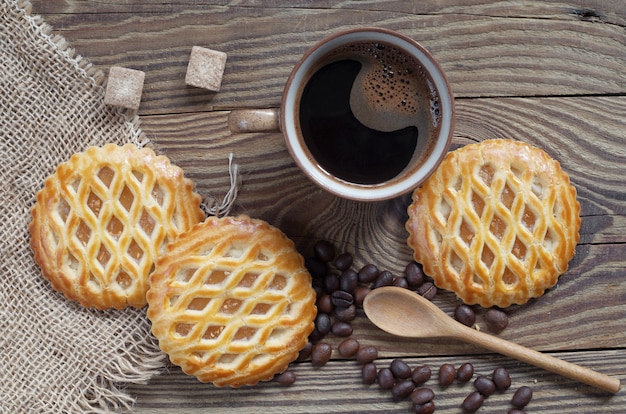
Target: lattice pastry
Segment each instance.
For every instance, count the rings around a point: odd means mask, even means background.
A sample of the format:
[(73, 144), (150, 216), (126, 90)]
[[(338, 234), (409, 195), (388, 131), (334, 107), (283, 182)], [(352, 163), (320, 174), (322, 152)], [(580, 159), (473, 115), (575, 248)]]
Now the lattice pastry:
[(488, 140), (480, 143), (468, 145), (448, 154), (438, 169), (413, 195), (413, 202), (408, 209), (409, 218), (405, 226), (409, 233), (408, 244), (414, 251), (414, 260), (423, 264), (424, 272), (433, 278), (437, 286), (453, 291), (466, 303), (504, 307), (514, 304), (522, 304), (543, 294), (545, 290), (555, 285), (559, 276), (566, 271), (579, 239), (580, 217), (580, 206), (576, 199), (576, 191), (558, 163), (542, 150), (521, 142), (509, 140)]
[(32, 210), (32, 221), (29, 227), (35, 260), (40, 266), (45, 277), (50, 280), (53, 288), (63, 293), (68, 299), (79, 301), (83, 306), (101, 309), (146, 306), (147, 277), (154, 267), (154, 261), (164, 248), (165, 243), (204, 219), (204, 214), (200, 208), (201, 197), (193, 191), (194, 184), (184, 177), (182, 169), (171, 164), (165, 156), (158, 156), (149, 148), (139, 149), (130, 143), (122, 147), (112, 144), (101, 147), (92, 147), (81, 153), (73, 155), (68, 162), (60, 164), (55, 173), (46, 180), (44, 188), (37, 193), (37, 201)]
[(240, 216), (220, 218), (210, 217), (168, 245), (165, 254), (158, 259), (147, 296), (149, 306), (148, 313), (154, 335), (158, 338), (160, 348), (169, 355), (171, 361), (203, 382), (211, 382), (217, 386), (239, 387), (245, 385), (253, 385), (285, 370), (306, 344), (313, 329), (316, 312), (314, 291), (302, 257), (295, 249), (294, 243), (279, 230), (263, 221)]

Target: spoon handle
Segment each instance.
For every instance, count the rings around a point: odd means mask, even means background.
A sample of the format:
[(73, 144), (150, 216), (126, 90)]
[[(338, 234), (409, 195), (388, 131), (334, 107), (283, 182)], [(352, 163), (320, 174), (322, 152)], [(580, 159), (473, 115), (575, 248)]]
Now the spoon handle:
[(459, 326), (458, 334), (461, 339), (487, 349), (510, 357), (544, 369), (563, 376), (598, 388), (613, 393), (617, 393), (621, 388), (620, 380), (580, 366), (516, 344), (475, 330), (471, 328), (463, 326)]

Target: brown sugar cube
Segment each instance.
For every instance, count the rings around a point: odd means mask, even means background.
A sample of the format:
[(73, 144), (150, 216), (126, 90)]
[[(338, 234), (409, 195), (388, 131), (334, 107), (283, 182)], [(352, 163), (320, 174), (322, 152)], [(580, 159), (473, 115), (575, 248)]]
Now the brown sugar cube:
[(142, 71), (113, 66), (109, 71), (109, 75), (105, 95), (105, 104), (113, 106), (117, 106), (129, 109), (137, 109), (140, 103), (145, 75)]
[(206, 89), (217, 92), (220, 88), (221, 84), (227, 56), (226, 53), (197, 46), (193, 46), (186, 74), (185, 83), (188, 85)]

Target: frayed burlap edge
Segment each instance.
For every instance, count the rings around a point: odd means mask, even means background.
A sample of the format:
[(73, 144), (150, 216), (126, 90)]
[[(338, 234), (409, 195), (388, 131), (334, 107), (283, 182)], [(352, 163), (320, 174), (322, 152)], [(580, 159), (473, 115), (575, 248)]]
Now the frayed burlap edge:
[[(40, 16), (32, 16), (32, 4), (27, 0), (17, 0), (18, 6), (24, 10), (26, 17), (31, 19), (34, 25), (39, 27), (43, 36), (71, 61), (75, 62), (77, 70), (84, 72), (86, 77), (91, 78), (98, 86), (106, 87), (107, 77), (101, 70), (94, 68), (89, 61), (76, 53), (62, 36), (53, 34), (53, 28), (44, 22)], [(242, 183), (238, 164), (234, 162), (234, 154), (230, 153), (228, 160), (228, 171), (230, 179), (230, 188), (221, 201), (211, 194), (204, 197), (201, 207), (207, 215), (221, 217), (230, 214), (237, 199), (239, 189)], [(136, 110), (117, 108), (118, 113), (132, 126), (132, 130), (138, 132), (131, 141), (140, 147), (150, 144), (149, 140), (141, 130), (139, 117)], [(153, 145), (153, 150), (159, 154), (159, 148)]]
[[(41, 140), (35, 146), (25, 145), (23, 136), (20, 145), (1, 146), (9, 151), (1, 156), (26, 158), (0, 167), (1, 178), (9, 183), (0, 183), (4, 198), (0, 207), (3, 225), (3, 236), (12, 231), (10, 238), (19, 239), (21, 243), (0, 242), (0, 253), (4, 256), (0, 266), (0, 301), (4, 302), (0, 310), (0, 400), (0, 412), (66, 413), (87, 412), (102, 413), (132, 410), (136, 399), (124, 390), (125, 384), (146, 382), (167, 368), (167, 357), (159, 350), (157, 341), (152, 335), (144, 309), (100, 312), (67, 301), (41, 277), (26, 242), (29, 207), (33, 204), (36, 190), (43, 185), (42, 175), (54, 172), (60, 153), (83, 150), (88, 146), (114, 142), (120, 144), (131, 142), (141, 147), (151, 144), (140, 128), (140, 121), (136, 111), (107, 108), (117, 114), (113, 121), (125, 126), (123, 134), (113, 137), (87, 137), (55, 151), (55, 155), (41, 154)], [(32, 15), (32, 5), (27, 0), (0, 0), (12, 14), (9, 18), (27, 24), (30, 37), (35, 38), (37, 45), (45, 43), (47, 52), (54, 52), (54, 60), (61, 59), (70, 71), (80, 74), (80, 81), (94, 85), (96, 98), (103, 100), (106, 75), (74, 51), (63, 37), (53, 33), (53, 28), (45, 23), (41, 17)], [(232, 187), (221, 202), (213, 197), (206, 197), (202, 206), (207, 214), (221, 216), (229, 214), (241, 183), (237, 166), (230, 155), (228, 165)], [(37, 311), (28, 308), (30, 303), (37, 303)], [(22, 171), (10, 171), (12, 165), (20, 167)], [(64, 332), (58, 332), (60, 323)]]
[[(101, 70), (94, 67), (89, 60), (78, 54), (70, 45), (63, 36), (54, 33), (53, 27), (47, 24), (40, 15), (32, 15), (32, 4), (27, 0), (16, 0), (15, 5), (23, 11), (24, 16), (48, 43), (64, 56), (67, 61), (73, 64), (76, 70), (84, 74), (84, 77), (89, 79), (97, 85), (103, 88), (106, 87), (107, 79), (106, 74)], [(137, 132), (130, 141), (140, 147), (145, 146), (150, 142), (143, 132), (140, 127), (140, 119), (136, 110), (118, 108), (117, 111), (119, 115), (125, 119), (125, 122), (131, 125), (131, 129)]]
[(210, 195), (205, 197), (202, 202), (201, 207), (208, 216), (214, 216), (221, 217), (229, 215), (237, 199), (239, 189), (242, 183), (238, 164), (234, 162), (234, 156), (231, 152), (228, 159), (228, 170), (230, 178), (230, 187), (224, 198), (220, 201), (215, 197)]
[[(28, 0), (17, 0), (19, 7), (23, 8), (27, 16), (40, 28), (42, 35), (46, 36), (52, 44), (70, 60), (76, 63), (77, 70), (84, 72), (86, 77), (91, 78), (98, 86), (106, 87), (107, 77), (101, 70), (94, 68), (88, 60), (80, 56), (75, 54), (75, 50), (71, 48), (68, 43), (62, 36), (53, 34), (53, 28), (45, 23), (40, 16), (32, 16), (32, 6)], [(242, 183), (238, 164), (234, 162), (234, 154), (230, 153), (228, 160), (228, 171), (230, 179), (230, 188), (224, 197), (220, 200), (212, 195), (207, 195), (203, 200), (201, 207), (207, 215), (221, 217), (230, 214), (237, 199), (239, 189)], [(133, 142), (140, 147), (150, 144), (149, 140), (140, 129), (140, 120), (136, 110), (118, 108), (118, 112), (132, 127), (138, 133), (133, 138)], [(159, 148), (153, 145), (153, 150), (159, 154)]]
[[(83, 308), (73, 303), (67, 303), (55, 292), (38, 295), (37, 289), (51, 289), (42, 282), (26, 280), (22, 286), (14, 282), (14, 293), (9, 293), (8, 299), (15, 301), (15, 296), (23, 295), (25, 300), (42, 301), (43, 314), (49, 313), (51, 318), (62, 319), (67, 325), (67, 342), (54, 347), (46, 347), (47, 332), (38, 332), (31, 337), (29, 329), (46, 330), (45, 323), (25, 326), (24, 322), (30, 316), (16, 315), (10, 304), (0, 308), (0, 341), (2, 368), (0, 390), (0, 412), (7, 413), (27, 412), (40, 413), (46, 412), (65, 413), (85, 412), (104, 413), (130, 410), (136, 400), (123, 390), (125, 383), (145, 383), (163, 370), (167, 362), (166, 356), (159, 350), (157, 340), (150, 334), (150, 325), (145, 315), (145, 310), (130, 309), (123, 311), (100, 312)], [(106, 78), (103, 72), (94, 68), (87, 60), (76, 54), (63, 37), (53, 33), (52, 27), (46, 24), (41, 17), (32, 15), (32, 5), (26, 0), (0, 0), (7, 2), (9, 10), (24, 19), (38, 38), (43, 40), (88, 81), (104, 89)], [(134, 337), (124, 337), (124, 343), (118, 344), (115, 329), (110, 331), (111, 351), (107, 353), (105, 366), (95, 368), (71, 353), (80, 348), (80, 341), (74, 338), (89, 334), (89, 321), (94, 319), (115, 324), (121, 314), (129, 324)], [(51, 381), (46, 372), (46, 364), (38, 364), (36, 359), (61, 361), (64, 366), (74, 364), (81, 369), (83, 362), (88, 367), (77, 384), (58, 384), (73, 378)], [(117, 112), (126, 126), (129, 136), (110, 139), (119, 143), (132, 142), (139, 146), (147, 145), (149, 141), (141, 131), (139, 119), (136, 112), (121, 110)], [(21, 273), (29, 271), (11, 265), (6, 257), (0, 268), (3, 282), (21, 280)], [(32, 258), (28, 246), (15, 246), (14, 261), (24, 263)], [(40, 356), (13, 355), (39, 347), (43, 349)], [(67, 315), (55, 315), (60, 306)], [(22, 321), (20, 327), (11, 326), (16, 320)], [(10, 218), (12, 213), (6, 213), (3, 206), (2, 215)], [(4, 194), (5, 199), (10, 197), (21, 198), (13, 194)], [(89, 350), (85, 349), (85, 354), (88, 359)], [(49, 304), (58, 299), (59, 303)], [(44, 166), (52, 169), (57, 166)], [(21, 329), (25, 335), (18, 334)]]

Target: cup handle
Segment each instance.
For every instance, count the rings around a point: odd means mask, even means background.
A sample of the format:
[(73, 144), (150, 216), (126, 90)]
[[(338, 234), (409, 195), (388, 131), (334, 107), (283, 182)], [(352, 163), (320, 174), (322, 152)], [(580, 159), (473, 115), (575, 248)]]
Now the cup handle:
[(263, 132), (277, 132), (281, 131), (279, 119), (280, 109), (270, 108), (268, 109), (242, 109), (232, 110), (228, 117), (228, 122), (229, 128), (232, 133)]

